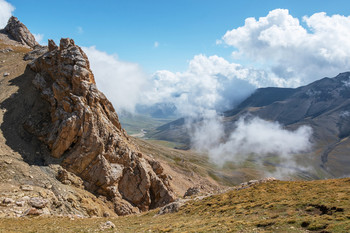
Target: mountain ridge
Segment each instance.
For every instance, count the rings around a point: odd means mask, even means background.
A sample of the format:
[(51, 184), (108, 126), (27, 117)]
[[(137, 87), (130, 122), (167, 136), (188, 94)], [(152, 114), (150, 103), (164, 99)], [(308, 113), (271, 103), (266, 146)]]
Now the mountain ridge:
[[(348, 165), (350, 165), (350, 157), (347, 156), (348, 150), (348, 137), (350, 134), (350, 121), (348, 116), (350, 112), (350, 87), (349, 83), (350, 72), (343, 72), (333, 78), (323, 78), (307, 85), (296, 88), (279, 88), (275, 87), (261, 88), (257, 89), (253, 94), (244, 100), (234, 109), (224, 112), (222, 121), (226, 134), (228, 135), (235, 130), (235, 124), (239, 119), (248, 115), (266, 120), (281, 123), (285, 129), (294, 130), (303, 125), (307, 125), (311, 126), (314, 132), (312, 138), (314, 147), (312, 151), (303, 155), (314, 160), (312, 162), (316, 169), (320, 169), (327, 173), (326, 177), (339, 177), (348, 174)], [(161, 140), (167, 140), (185, 143), (189, 148), (191, 145), (188, 128), (184, 124), (185, 120), (177, 120), (157, 128), (157, 130), (148, 134), (156, 139)], [(170, 138), (169, 135), (175, 135)], [(323, 175), (318, 178), (324, 178)]]

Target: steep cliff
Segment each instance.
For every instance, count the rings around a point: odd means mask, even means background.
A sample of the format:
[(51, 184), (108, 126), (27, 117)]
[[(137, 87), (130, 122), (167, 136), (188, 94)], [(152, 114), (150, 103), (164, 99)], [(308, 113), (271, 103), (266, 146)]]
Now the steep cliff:
[(141, 153), (129, 140), (128, 136), (119, 123), (118, 117), (112, 105), (104, 95), (97, 89), (93, 75), (90, 69), (88, 58), (79, 46), (75, 45), (74, 41), (70, 39), (61, 39), (59, 47), (50, 39), (47, 52), (33, 61), (28, 66), (36, 73), (33, 83), (43, 98), (48, 104), (48, 112), (42, 111), (34, 113), (28, 117), (25, 123), (25, 129), (37, 136), (49, 149), (53, 157), (60, 159), (62, 166), (83, 179), (85, 188), (93, 193), (104, 196), (114, 203), (115, 212), (120, 215), (135, 213), (164, 205), (174, 200), (174, 196), (170, 188), (167, 176), (158, 162)]

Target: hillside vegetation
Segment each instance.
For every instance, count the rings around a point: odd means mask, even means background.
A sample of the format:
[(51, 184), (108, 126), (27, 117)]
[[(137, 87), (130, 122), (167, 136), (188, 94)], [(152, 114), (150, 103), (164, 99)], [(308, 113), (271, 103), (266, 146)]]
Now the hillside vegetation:
[[(312, 181), (273, 181), (256, 185), (240, 190), (232, 190), (226, 193), (210, 196), (202, 199), (198, 198), (190, 201), (176, 213), (157, 215), (158, 209), (146, 213), (124, 217), (110, 218), (77, 219), (59, 218), (42, 218), (0, 219), (0, 231), (17, 232), (94, 232), (98, 231), (111, 232), (311, 232), (350, 232), (350, 178), (343, 179)], [(100, 225), (108, 220), (115, 224), (115, 228), (108, 230), (103, 230)]]

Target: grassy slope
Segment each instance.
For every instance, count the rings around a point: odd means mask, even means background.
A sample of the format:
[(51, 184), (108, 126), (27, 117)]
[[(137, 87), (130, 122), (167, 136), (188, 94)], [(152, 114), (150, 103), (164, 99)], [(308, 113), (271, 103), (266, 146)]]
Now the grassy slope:
[(246, 189), (230, 191), (222, 194), (211, 196), (199, 201), (191, 201), (180, 209), (179, 213), (167, 214), (158, 216), (155, 210), (143, 214), (109, 219), (99, 218), (70, 220), (66, 218), (33, 218), (11, 219), (0, 219), (0, 231), (15, 232), (91, 232), (100, 231), (100, 224), (108, 220), (112, 221), (117, 228), (109, 231), (126, 232), (305, 232), (309, 231), (318, 232), (350, 232), (350, 178), (345, 179), (314, 181), (276, 181), (260, 184)]
[[(273, 156), (265, 157), (262, 164), (252, 156), (244, 161), (235, 163), (229, 162), (226, 163), (222, 166), (216, 164), (209, 160), (208, 156), (196, 152), (192, 150), (179, 150), (171, 148), (165, 142), (162, 146), (158, 141), (156, 144), (154, 140), (148, 140), (134, 139), (135, 142), (143, 153), (153, 155), (156, 159), (160, 159), (164, 161), (169, 165), (188, 172), (193, 172), (204, 177), (209, 177), (224, 185), (235, 185), (253, 179), (260, 179), (267, 176), (276, 176), (276, 168), (277, 170), (279, 161)], [(284, 168), (285, 172), (291, 172), (290, 174), (286, 173), (283, 177), (284, 180), (303, 180), (322, 179), (326, 177), (322, 172), (311, 168), (306, 171), (291, 170)], [(297, 157), (301, 160), (300, 164), (306, 164), (306, 160), (311, 158), (302, 158), (302, 154)]]
[(247, 162), (243, 164), (235, 165), (228, 165), (223, 167), (216, 165), (212, 162), (210, 162), (207, 156), (198, 153), (192, 150), (179, 150), (160, 145), (158, 141), (156, 145), (153, 140), (149, 140), (133, 139), (143, 153), (149, 154), (153, 155), (156, 159), (160, 159), (166, 162), (170, 166), (182, 171), (188, 174), (193, 173), (197, 174), (205, 178), (210, 178), (223, 185), (235, 185), (253, 179), (258, 179), (264, 176), (259, 170), (260, 168), (255, 166), (255, 164), (251, 162)]

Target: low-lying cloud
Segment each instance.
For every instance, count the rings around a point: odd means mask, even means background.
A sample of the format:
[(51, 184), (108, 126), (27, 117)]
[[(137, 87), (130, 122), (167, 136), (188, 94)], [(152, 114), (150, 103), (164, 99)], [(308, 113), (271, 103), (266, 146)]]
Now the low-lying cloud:
[[(295, 159), (293, 155), (305, 152), (311, 149), (312, 145), (310, 140), (312, 135), (312, 129), (308, 126), (302, 126), (293, 131), (288, 130), (278, 123), (264, 120), (257, 117), (246, 116), (240, 118), (235, 124), (235, 129), (231, 132), (229, 136), (225, 136), (224, 127), (219, 118), (215, 117), (209, 117), (194, 128), (192, 136), (193, 148), (204, 153), (208, 154), (210, 159), (217, 164), (222, 165), (227, 162), (241, 163), (248, 159), (250, 156), (254, 156), (255, 164), (262, 164), (265, 158), (268, 156), (274, 155), (284, 167), (296, 167)], [(274, 174), (280, 178), (293, 170), (283, 169)]]
[(16, 8), (9, 3), (4, 0), (0, 0), (0, 29), (1, 29), (5, 27), (7, 23), (9, 18), (11, 17), (12, 13), (15, 9)]

